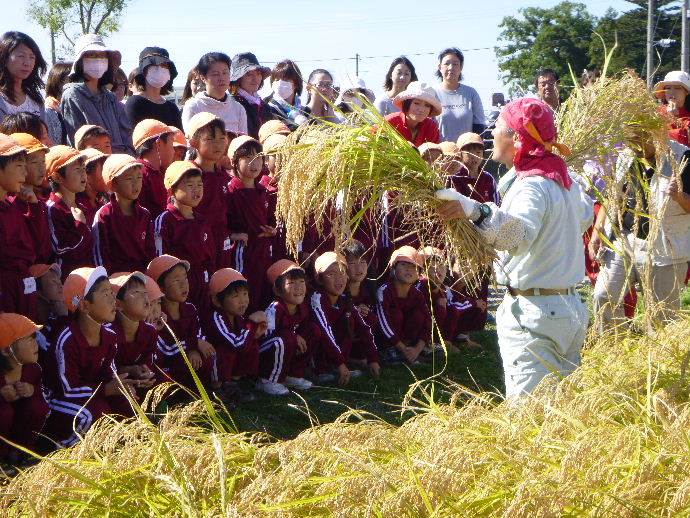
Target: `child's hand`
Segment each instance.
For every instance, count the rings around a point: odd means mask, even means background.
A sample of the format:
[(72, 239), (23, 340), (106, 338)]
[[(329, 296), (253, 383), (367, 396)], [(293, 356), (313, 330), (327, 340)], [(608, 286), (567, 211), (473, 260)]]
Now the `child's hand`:
[(237, 242), (237, 241), (241, 242), (246, 246), (248, 242), (248, 234), (244, 233), (233, 233), (230, 235), (230, 239)]
[(256, 311), (248, 316), (247, 318), (251, 321), (258, 324), (265, 323), (267, 323), (267, 317), (265, 312), (263, 311)]
[(129, 394), (135, 396), (136, 394), (134, 387), (134, 380), (129, 379), (129, 373), (124, 373), (119, 375), (119, 380), (116, 376), (103, 386), (104, 394), (107, 396), (111, 396), (122, 395), (122, 390), (120, 385), (120, 381)]
[(441, 307), (446, 307), (448, 302), (447, 298), (444, 293), (444, 295), (439, 296), (435, 301), (435, 304)]
[(377, 362), (370, 362), (368, 365), (369, 371), (372, 376), (372, 377), (377, 378), (380, 376), (380, 364)]
[(25, 185), (21, 185), (20, 191), (18, 195), (19, 199), (28, 203), (34, 204), (38, 202), (37, 197), (32, 187)]
[(15, 385), (4, 385), (0, 390), (0, 394), (4, 400), (10, 403), (16, 401), (19, 397), (14, 386)]
[(486, 311), (488, 306), (487, 303), (487, 301), (479, 299), (476, 303), (478, 308), (483, 311)]
[(204, 359), (208, 359), (216, 354), (214, 347), (209, 343), (203, 340), (198, 340), (198, 349)]
[(366, 317), (369, 315), (370, 309), (368, 305), (364, 304), (358, 304), (357, 308), (359, 312), (362, 317)]
[(262, 232), (257, 236), (260, 237), (272, 237), (276, 235), (277, 231), (276, 227), (272, 227), (267, 225), (261, 225)]
[(302, 336), (298, 335), (297, 335), (296, 339), (297, 343), (297, 346), (299, 354), (303, 354), (306, 353), (307, 349), (307, 345), (305, 340)]
[(189, 351), (188, 356), (189, 360), (194, 370), (199, 370), (201, 367), (203, 363), (200, 353), (197, 351)]
[(351, 373), (349, 369), (346, 364), (340, 364), (338, 367), (338, 384), (342, 386), (348, 384), (350, 379)]
[(71, 207), (71, 212), (75, 220), (80, 222), (84, 224), (86, 224), (86, 218), (84, 212), (80, 209), (76, 207)]
[(31, 397), (34, 393), (34, 385), (25, 382), (18, 381), (14, 385), (17, 395), (21, 398), (27, 398)]

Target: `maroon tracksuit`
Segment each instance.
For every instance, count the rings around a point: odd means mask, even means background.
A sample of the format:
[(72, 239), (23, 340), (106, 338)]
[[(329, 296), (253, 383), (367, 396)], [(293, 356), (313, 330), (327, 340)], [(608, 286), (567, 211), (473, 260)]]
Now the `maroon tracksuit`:
[(77, 193), (75, 199), (77, 206), (81, 209), (85, 216), (86, 221), (89, 228), (92, 227), (96, 212), (108, 201), (107, 194), (98, 194), (95, 204), (91, 201), (86, 193), (82, 192), (83, 193)]
[(382, 228), (379, 237), (379, 251), (378, 256), (380, 268), (380, 273), (383, 273), (394, 250), (408, 244), (418, 250), (421, 244), (418, 236), (413, 227), (406, 222), (404, 212), (395, 206), (395, 199), (397, 194), (393, 192), (386, 192), (382, 201)]
[(376, 309), (379, 322), (377, 337), (377, 342), (380, 348), (392, 347), (401, 341), (409, 346), (415, 346), (420, 339), (429, 344), (431, 336), (431, 318), (425, 296), (415, 285), (411, 287), (406, 297), (402, 298), (398, 297), (392, 280), (382, 285), (377, 292), (377, 302)]
[(36, 257), (33, 238), (26, 220), (19, 206), (8, 199), (0, 201), (0, 312), (12, 312), (22, 314), (30, 318), (35, 319), (37, 296), (35, 279), (29, 274), (28, 267), (35, 263)]
[(232, 243), (232, 267), (242, 273), (248, 281), (249, 291), (250, 311), (263, 307), (270, 299), (270, 292), (265, 273), (272, 262), (272, 237), (258, 237), (263, 231), (262, 226), (275, 226), (275, 214), (269, 212), (270, 205), (268, 191), (257, 181), (254, 188), (244, 188), (240, 178), (233, 177), (228, 186), (227, 202), (228, 208), (230, 233), (247, 233), (248, 241), (246, 245), (238, 240)]
[(363, 315), (364, 320), (371, 329), (375, 331), (378, 327), (378, 319), (376, 313), (376, 300), (375, 296), (376, 292), (375, 282), (366, 280), (360, 284), (359, 292), (356, 297), (349, 293), (349, 289), (346, 289), (346, 294), (350, 299), (352, 303), (355, 307), (362, 305), (368, 306), (369, 310), (368, 314), (365, 316)]
[[(20, 398), (13, 402), (8, 402), (0, 395), (0, 436), (8, 439), (31, 450), (35, 450), (35, 443), (42, 429), (49, 410), (42, 391), (42, 369), (37, 363), (23, 365), (19, 381), (33, 385), (34, 391), (30, 397)], [(12, 448), (5, 441), (0, 441), (0, 461), (4, 461)], [(5, 377), (0, 374), (0, 388), (8, 384)]]
[[(364, 320), (359, 312), (348, 300), (347, 296), (341, 296), (336, 305), (332, 304), (326, 294), (319, 292), (314, 292), (311, 297), (311, 312), (313, 321), (319, 326), (321, 333), (320, 345), (314, 355), (317, 373), (326, 372), (343, 364), (347, 364), (350, 358), (365, 359), (370, 363), (379, 363), (378, 353), (371, 329)], [(304, 337), (309, 342), (313, 337)]]
[(133, 215), (124, 215), (113, 193), (110, 202), (99, 209), (95, 216), (92, 230), (94, 263), (105, 268), (108, 273), (140, 271), (145, 272), (148, 264), (155, 256), (155, 250), (153, 232), (153, 225), (150, 214), (147, 209), (141, 207), (135, 202)]
[(151, 215), (152, 220), (156, 218), (166, 209), (169, 196), (164, 184), (164, 172), (153, 168), (150, 162), (144, 159), (138, 160), (142, 165), (142, 189), (138, 201), (139, 205), (147, 209)]
[(216, 254), (210, 228), (204, 219), (200, 216), (195, 215), (194, 219), (186, 219), (171, 202), (155, 221), (154, 228), (156, 255), (168, 254), (190, 262), (190, 268), (188, 275), (190, 289), (188, 301), (200, 308), (207, 308), (210, 303), (208, 292), (208, 284), (210, 277), (216, 270), (215, 260)]
[(463, 306), (451, 301), (450, 296), (450, 288), (443, 286), (439, 288), (430, 289), (430, 282), (426, 279), (421, 279), (418, 285), (418, 288), (424, 296), (428, 307), (431, 312), (432, 308), (429, 303), (433, 303), (433, 317), (444, 340), (454, 340), (457, 336), (459, 332), (458, 327), (463, 311)]
[(455, 332), (452, 338), (458, 337), (457, 334), (483, 330), (485, 326), (487, 318), (487, 311), (478, 307), (477, 303), (480, 299), (485, 301), (488, 294), (488, 286), (487, 291), (478, 293), (478, 296), (473, 296), (465, 291), (459, 292), (450, 288), (446, 288), (446, 296), (448, 300), (448, 306), (454, 308), (458, 313), (458, 317)]
[[(158, 333), (157, 348), (154, 361), (155, 371), (160, 381), (174, 381), (192, 389), (196, 388), (193, 378), (187, 365), (180, 351), (180, 346), (188, 356), (191, 351), (198, 351), (198, 341), (200, 337), (200, 324), (197, 309), (192, 303), (181, 303), (179, 309), (180, 317), (174, 321), (167, 312), (167, 324), (174, 334), (165, 328)], [(202, 383), (207, 383), (210, 379), (213, 360), (204, 360), (202, 367), (196, 372)]]
[[(286, 241), (286, 230), (284, 224), (280, 223), (276, 219), (276, 227), (277, 233), (273, 240), (272, 251), (272, 262), (287, 258), (292, 260), (293, 256), (288, 251)], [(259, 183), (266, 188), (269, 199), (269, 207), (268, 209), (270, 214), (276, 214), (278, 194), (278, 187), (277, 182), (269, 175), (263, 175)]]
[(305, 229), (303, 238), (300, 249), (303, 254), (310, 256), (312, 260), (327, 251), (333, 251), (335, 248), (335, 239), (332, 229), (332, 218), (336, 218), (335, 208), (333, 207), (326, 211), (330, 214), (325, 214), (321, 222), (321, 231), (319, 229), (314, 216), (310, 216), (309, 221)]
[(202, 171), (203, 195), (201, 202), (194, 210), (195, 214), (201, 215), (210, 227), (214, 242), (215, 260), (216, 268), (230, 267), (232, 263), (231, 243), (229, 238), (230, 232), (228, 225), (228, 219), (232, 220), (237, 216), (228, 212), (227, 200), (228, 184), (231, 178), (226, 170), (218, 167), (213, 171)]
[(203, 328), (205, 337), (214, 347), (216, 351), (216, 373), (214, 377), (221, 382), (231, 382), (234, 377), (246, 376), (254, 379), (258, 375), (259, 359), (259, 346), (256, 334), (258, 324), (244, 317), (234, 317), (231, 321), (225, 314), (215, 309), (208, 317), (204, 319)]
[(104, 414), (132, 415), (132, 410), (127, 399), (123, 395), (108, 396), (104, 395), (104, 385), (111, 381), (115, 374), (116, 334), (104, 325), (101, 329), (99, 346), (90, 346), (78, 325), (75, 318), (60, 332), (48, 358), (48, 367), (45, 372), (46, 384), (51, 393), (49, 404), (51, 412), (46, 423), (46, 434), (63, 447), (71, 446), (79, 440), (79, 436), (85, 434), (94, 422)]
[(53, 258), (53, 253), (51, 245), (48, 218), (48, 209), (45, 201), (39, 199), (37, 203), (29, 203), (16, 197), (12, 197), (11, 201), (22, 213), (28, 225), (31, 234), (36, 255), (35, 263), (50, 264)]
[(70, 208), (61, 198), (52, 193), (47, 203), (52, 247), (58, 263), (61, 267), (63, 281), (74, 270), (81, 267), (93, 266), (92, 255), (93, 242), (89, 225), (75, 219)]
[(153, 371), (153, 358), (156, 352), (158, 333), (154, 326), (145, 322), (140, 322), (135, 335), (134, 341), (128, 342), (123, 328), (118, 318), (112, 324), (107, 327), (117, 335), (117, 350), (115, 358), (115, 364), (118, 369), (125, 366), (141, 365), (145, 365)]
[[(297, 306), (295, 314), (290, 314), (284, 302), (278, 300), (271, 303), (266, 311), (268, 322), (267, 333), (260, 346), (260, 365), (259, 370), (261, 378), (277, 383), (282, 383), (287, 376), (300, 378), (304, 377), (306, 366), (321, 338), (320, 328), (310, 320), (309, 310), (306, 302)], [(297, 340), (298, 334), (307, 341), (307, 351), (303, 353), (298, 353)], [(305, 339), (310, 336), (310, 340)]]

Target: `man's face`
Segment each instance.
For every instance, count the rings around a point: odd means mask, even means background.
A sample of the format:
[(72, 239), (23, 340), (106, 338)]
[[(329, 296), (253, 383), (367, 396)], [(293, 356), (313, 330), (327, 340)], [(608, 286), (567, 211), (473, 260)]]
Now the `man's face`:
[(545, 102), (553, 101), (559, 99), (559, 84), (555, 77), (551, 73), (537, 77), (537, 86), (539, 98)]

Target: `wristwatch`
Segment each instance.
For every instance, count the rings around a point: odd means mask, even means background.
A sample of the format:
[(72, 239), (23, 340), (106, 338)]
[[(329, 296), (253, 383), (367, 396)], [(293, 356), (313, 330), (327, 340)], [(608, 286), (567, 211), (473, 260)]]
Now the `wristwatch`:
[(488, 218), (492, 215), (492, 211), (490, 207), (486, 204), (480, 204), (479, 207), (480, 215), (478, 219), (474, 221), (475, 225), (480, 226), (483, 221)]

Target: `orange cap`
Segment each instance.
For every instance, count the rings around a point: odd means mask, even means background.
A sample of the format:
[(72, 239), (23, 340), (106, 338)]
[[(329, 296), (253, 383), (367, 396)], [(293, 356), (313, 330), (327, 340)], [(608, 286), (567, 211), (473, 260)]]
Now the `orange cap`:
[(88, 165), (97, 160), (105, 158), (110, 156), (95, 148), (88, 148), (81, 151), (80, 152), (84, 160), (85, 165)]
[(46, 168), (48, 177), (55, 177), (59, 169), (68, 165), (83, 157), (77, 149), (64, 145), (57, 145), (50, 148), (47, 153), (45, 159)]
[(25, 148), (28, 153), (33, 153), (39, 151), (46, 151), (50, 149), (34, 136), (27, 133), (14, 133), (9, 136), (16, 141), (21, 147)]
[(50, 264), (46, 264), (39, 263), (30, 266), (28, 270), (31, 276), (37, 279), (43, 276), (49, 271), (53, 271), (59, 276), (61, 276), (61, 270), (60, 266), (56, 263)]
[(274, 151), (282, 146), (288, 141), (288, 137), (282, 134), (273, 134), (266, 138), (263, 144), (263, 149), (265, 153), (270, 153)]
[(142, 273), (138, 271), (133, 272), (119, 272), (114, 274), (109, 277), (109, 280), (113, 290), (116, 297), (120, 290), (131, 278), (135, 278), (139, 279), (142, 283), (146, 284), (146, 276)]
[(346, 269), (347, 265), (347, 262), (345, 258), (342, 254), (333, 251), (329, 251), (322, 254), (316, 258), (314, 265), (315, 274), (319, 274), (324, 272), (333, 264), (338, 263), (342, 264)]
[(111, 154), (105, 161), (103, 165), (102, 177), (108, 190), (112, 190), (112, 184), (114, 179), (123, 174), (128, 170), (137, 167), (142, 167), (142, 163), (131, 156), (126, 154)]
[(190, 146), (183, 132), (176, 128), (172, 128), (175, 129), (173, 146), (176, 147), (182, 147), (186, 148)]
[(0, 133), (0, 156), (7, 157), (28, 151), (23, 147), (13, 138), (7, 135)]
[(177, 130), (155, 119), (143, 119), (134, 127), (132, 135), (133, 145), (136, 150), (138, 148), (143, 144), (150, 139), (157, 138), (165, 134), (173, 133)]
[(159, 277), (176, 266), (182, 264), (188, 272), (190, 268), (190, 264), (189, 262), (170, 255), (162, 255), (153, 259), (148, 265), (146, 274), (158, 283)]
[(289, 135), (291, 132), (289, 128), (282, 120), (273, 119), (266, 122), (259, 128), (258, 133), (258, 139), (261, 144), (265, 144), (264, 143), (268, 137), (277, 134), (285, 135)]
[(235, 154), (240, 147), (245, 144), (249, 142), (255, 142), (259, 143), (257, 140), (247, 135), (241, 135), (232, 140), (228, 148), (227, 155), (229, 158), (233, 159)]
[(460, 148), (453, 142), (446, 141), (439, 143), (439, 147), (444, 155), (450, 155), (455, 156), (460, 154)]
[(239, 272), (230, 268), (222, 268), (213, 274), (209, 282), (209, 290), (211, 295), (216, 295), (222, 291), (234, 282), (241, 281), (247, 282), (247, 279)]
[(474, 145), (480, 145), (484, 148), (484, 141), (480, 135), (476, 133), (471, 132), (467, 132), (460, 135), (457, 140), (456, 144), (458, 148), (462, 150), (465, 146)]
[(433, 257), (439, 258), (443, 258), (443, 251), (438, 248), (430, 246), (426, 246), (419, 250), (418, 253), (421, 260), (427, 260)]
[(421, 266), (421, 262), (419, 254), (417, 250), (410, 246), (406, 245), (397, 249), (393, 252), (389, 261), (389, 266), (392, 267), (399, 262), (406, 262), (417, 265), (417, 266)]
[(0, 313), (0, 350), (10, 347), (17, 340), (30, 336), (42, 328), (43, 326), (35, 324), (32, 320), (22, 315), (14, 313)]
[(98, 279), (105, 277), (107, 278), (107, 271), (101, 266), (95, 268), (89, 267), (85, 267), (79, 268), (71, 272), (67, 277), (63, 286), (63, 297), (69, 311), (74, 312), (78, 307), (80, 302), (93, 287)]
[(192, 139), (197, 132), (205, 126), (209, 124), (215, 120), (222, 120), (217, 116), (209, 112), (201, 112), (194, 115), (189, 121), (187, 125), (186, 131), (186, 135), (188, 139)]
[(285, 259), (280, 259), (274, 263), (268, 268), (267, 273), (267, 277), (270, 284), (274, 285), (277, 279), (281, 276), (287, 273), (292, 270), (300, 270), (305, 271), (301, 267), (292, 261)]
[(153, 301), (163, 297), (164, 295), (156, 281), (147, 275), (144, 275), (145, 278), (146, 288), (150, 301)]
[(90, 124), (86, 124), (79, 127), (76, 131), (74, 135), (74, 139), (75, 147), (79, 148), (86, 133), (93, 129), (97, 128), (101, 128), (104, 132), (108, 131), (104, 129), (97, 125)]
[(164, 185), (167, 190), (171, 190), (180, 180), (184, 174), (193, 170), (201, 172), (201, 170), (197, 165), (190, 161), (175, 161), (167, 167), (164, 178)]

